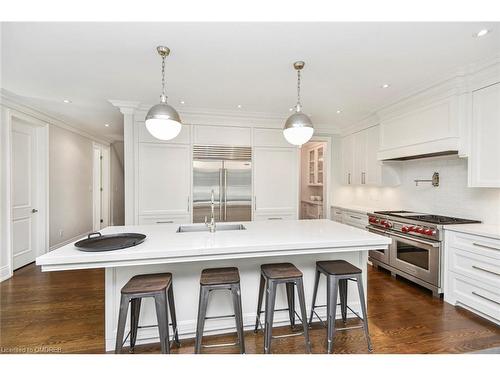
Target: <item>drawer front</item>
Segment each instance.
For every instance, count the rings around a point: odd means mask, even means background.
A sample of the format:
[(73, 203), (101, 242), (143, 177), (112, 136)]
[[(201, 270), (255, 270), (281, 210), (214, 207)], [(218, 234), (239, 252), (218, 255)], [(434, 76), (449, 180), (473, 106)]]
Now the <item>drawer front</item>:
[(357, 227), (358, 228), (365, 229), (365, 228), (368, 224), (368, 219), (367, 215), (355, 212), (345, 211), (344, 210), (343, 215), (342, 222), (345, 224)]
[(500, 291), (500, 260), (493, 258), (480, 255), (472, 252), (450, 247), (449, 261), (448, 270), (469, 277), (496, 288)]
[(296, 219), (295, 214), (257, 214), (259, 215), (255, 215), (254, 219), (255, 221), (274, 220), (292, 220)]
[(331, 216), (332, 220), (338, 222), (342, 223), (343, 221), (343, 213), (342, 209), (336, 207), (332, 207), (331, 210)]
[(447, 232), (446, 241), (448, 241), (448, 245), (451, 247), (467, 251), (476, 254), (480, 256), (484, 256), (492, 258), (500, 261), (500, 240), (493, 239), (488, 237), (478, 236), (448, 231)]
[(500, 292), (498, 288), (493, 288), (485, 285), (477, 281), (464, 276), (453, 273), (450, 273), (448, 281), (450, 284), (450, 288), (455, 297), (456, 301), (461, 303), (493, 318), (500, 321)]
[(139, 216), (139, 225), (163, 224), (189, 224), (191, 220), (189, 216), (153, 216), (155, 217), (149, 216)]

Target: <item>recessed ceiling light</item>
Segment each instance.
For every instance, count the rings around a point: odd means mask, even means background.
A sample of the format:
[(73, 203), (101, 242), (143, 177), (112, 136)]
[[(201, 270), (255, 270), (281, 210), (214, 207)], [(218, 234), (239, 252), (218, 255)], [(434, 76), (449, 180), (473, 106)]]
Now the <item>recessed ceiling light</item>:
[(237, 108), (241, 108), (240, 109), (243, 107), (241, 106), (243, 105), (239, 104), (238, 103)]
[(289, 108), (289, 111), (293, 111), (294, 108)]
[(65, 99), (62, 101), (67, 104), (71, 103), (71, 100)]
[(182, 100), (181, 99), (180, 104), (185, 104), (185, 102), (186, 101)]
[(479, 38), (480, 37), (482, 37), (490, 33), (490, 30), (486, 29), (483, 29), (481, 30), (474, 35)]
[(389, 88), (390, 86), (390, 84), (386, 84), (388, 83), (384, 84), (380, 87), (382, 88), (386, 89), (384, 88)]
[(111, 125), (107, 123), (103, 125), (106, 127), (109, 127)]
[(338, 114), (339, 114), (343, 111), (341, 110), (340, 109), (335, 112)]

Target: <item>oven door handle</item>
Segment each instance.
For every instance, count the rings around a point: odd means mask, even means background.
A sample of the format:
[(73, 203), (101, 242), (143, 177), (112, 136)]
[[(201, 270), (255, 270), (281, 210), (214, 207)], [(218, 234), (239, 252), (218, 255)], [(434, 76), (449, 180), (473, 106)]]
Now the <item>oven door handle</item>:
[(411, 238), (391, 232), (390, 235), (391, 236), (397, 237), (411, 242), (419, 243), (436, 248), (438, 248), (440, 247), (440, 243), (438, 242), (431, 242), (419, 239)]

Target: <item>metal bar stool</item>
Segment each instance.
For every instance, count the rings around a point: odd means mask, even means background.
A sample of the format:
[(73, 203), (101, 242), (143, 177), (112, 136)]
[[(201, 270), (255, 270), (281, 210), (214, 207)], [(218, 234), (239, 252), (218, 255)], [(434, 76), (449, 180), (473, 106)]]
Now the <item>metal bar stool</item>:
[[(265, 313), (264, 340), (264, 350), (267, 355), (271, 352), (271, 342), (273, 338), (292, 337), (290, 336), (304, 335), (307, 354), (311, 352), (311, 346), (309, 336), (303, 284), (303, 273), (290, 263), (278, 263), (276, 264), (267, 264), (261, 265), (261, 275), (257, 308), (257, 313), (254, 333), (258, 331), (259, 326), (262, 327), (260, 320), (260, 316), (262, 312), (262, 302), (265, 288), (266, 290)], [(288, 310), (292, 329), (295, 325), (295, 316), (297, 316), (301, 322), (303, 327), (303, 331), (295, 333), (276, 336), (272, 336), (272, 330), (274, 311), (285, 311)], [(276, 296), (276, 292), (278, 284), (285, 284), (287, 294), (288, 308), (274, 310)], [(295, 310), (294, 295), (295, 286), (297, 287), (301, 316), (298, 315)]]
[[(316, 262), (316, 272), (311, 314), (310, 315), (309, 324), (312, 324), (313, 315), (316, 315), (324, 327), (325, 325), (314, 309), (318, 307), (327, 307), (327, 352), (332, 354), (335, 335), (336, 331), (363, 328), (367, 342), (369, 351), (372, 351), (371, 341), (368, 329), (366, 309), (362, 279), (362, 270), (343, 260), (333, 260), (331, 261), (320, 261)], [(362, 321), (363, 325), (340, 328), (335, 328), (337, 301), (337, 290), (340, 295), (340, 302), (342, 319), (345, 326), (347, 318), (347, 308)], [(357, 283), (358, 290), (362, 313), (362, 318), (347, 305), (347, 299), (348, 281), (353, 281)], [(315, 306), (320, 275), (323, 274), (327, 277), (327, 305)]]
[[(138, 275), (131, 278), (121, 290), (121, 298), (117, 333), (115, 349), (115, 353), (121, 353), (124, 342), (130, 335), (130, 351), (133, 352), (137, 337), (137, 332), (139, 328), (158, 327), (162, 353), (170, 353), (170, 346), (168, 312), (169, 308), (174, 334), (174, 341), (179, 347), (180, 343), (178, 335), (171, 273), (156, 274)], [(149, 297), (154, 298), (157, 317), (158, 325), (138, 326), (142, 298)], [(124, 340), (123, 338), (124, 334), (129, 302), (131, 305), (131, 319), (130, 330)]]
[[(234, 267), (227, 267), (225, 268), (218, 268), (204, 269), (201, 274), (200, 283), (200, 290), (198, 311), (197, 326), (195, 344), (195, 353), (200, 354), (202, 347), (222, 347), (239, 345), (241, 354), (245, 354), (242, 310), (241, 299), (240, 280), (238, 268)], [(205, 320), (223, 318), (228, 318), (235, 317), (238, 341), (234, 343), (228, 343), (209, 345), (202, 345), (202, 340), (204, 328)], [(208, 303), (209, 293), (214, 290), (230, 290), (232, 297), (234, 311), (233, 315), (212, 316), (208, 317), (206, 315)]]

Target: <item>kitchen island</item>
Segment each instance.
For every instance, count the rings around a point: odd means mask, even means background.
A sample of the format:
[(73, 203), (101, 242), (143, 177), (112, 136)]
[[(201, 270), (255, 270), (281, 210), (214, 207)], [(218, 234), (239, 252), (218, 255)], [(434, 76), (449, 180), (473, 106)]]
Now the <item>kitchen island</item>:
[[(315, 264), (316, 260), (343, 259), (362, 269), (366, 292), (366, 267), (368, 250), (387, 249), (391, 239), (328, 220), (292, 220), (287, 221), (258, 221), (242, 223), (245, 230), (220, 230), (214, 233), (205, 232), (178, 232), (179, 224), (168, 224), (135, 226), (116, 226), (103, 229), (102, 234), (133, 232), (146, 234), (147, 238), (143, 243), (135, 247), (107, 252), (83, 252), (76, 249), (71, 243), (37, 258), (36, 263), (45, 271), (105, 268), (105, 330), (106, 350), (113, 350), (114, 346), (121, 287), (134, 275), (147, 273), (172, 272), (179, 333), (182, 338), (193, 337), (195, 332), (200, 274), (202, 269), (212, 267), (234, 266), (239, 268), (241, 281), (243, 315), (245, 329), (252, 329), (254, 325), (261, 263), (292, 262), (303, 272), (307, 307), (309, 311), (314, 280)], [(232, 314), (232, 304), (229, 293), (217, 291), (211, 294), (207, 316)], [(206, 321), (205, 335), (234, 331), (234, 318), (225, 318)], [(141, 326), (157, 324), (153, 301), (146, 298), (142, 304), (140, 322)], [(154, 327), (139, 329), (137, 344), (158, 341), (158, 330)], [(354, 311), (360, 312), (355, 285), (351, 285), (348, 294), (348, 302)], [(284, 290), (278, 290), (275, 308), (286, 307), (286, 295)], [(287, 324), (288, 312), (275, 312), (275, 325)], [(324, 304), (326, 290), (323, 278), (318, 293), (318, 304)], [(325, 311), (318, 309), (319, 315), (324, 317)]]

